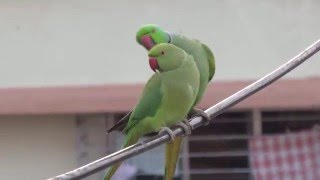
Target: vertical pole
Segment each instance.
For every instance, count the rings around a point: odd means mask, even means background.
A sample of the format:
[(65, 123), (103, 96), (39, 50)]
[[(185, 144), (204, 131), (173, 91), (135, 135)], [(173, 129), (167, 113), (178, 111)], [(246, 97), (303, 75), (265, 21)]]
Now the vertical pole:
[(253, 127), (253, 135), (261, 135), (262, 133), (262, 120), (261, 111), (258, 109), (253, 109), (252, 113)]
[[(79, 166), (83, 165), (100, 157), (107, 153), (106, 144), (106, 140), (107, 138), (105, 134), (106, 130), (106, 121), (103, 115), (99, 114), (91, 114), (89, 115), (80, 115), (76, 117), (76, 146), (77, 162)], [(90, 179), (102, 179), (105, 171), (101, 171), (85, 179), (89, 180)]]
[[(262, 133), (262, 117), (261, 110), (257, 109), (253, 109), (252, 112), (252, 116), (251, 120), (252, 124), (251, 135), (256, 136), (261, 135)], [(250, 179), (253, 180), (254, 180), (254, 177), (251, 171), (250, 175)], [(251, 167), (250, 168), (251, 170)]]

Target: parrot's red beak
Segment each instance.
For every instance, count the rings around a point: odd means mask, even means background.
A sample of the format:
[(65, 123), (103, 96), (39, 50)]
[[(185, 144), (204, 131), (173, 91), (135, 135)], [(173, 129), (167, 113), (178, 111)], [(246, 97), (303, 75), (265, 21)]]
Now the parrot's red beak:
[(151, 68), (155, 73), (158, 68), (159, 70), (159, 65), (156, 58), (152, 57), (149, 57), (149, 64)]
[(142, 36), (140, 40), (142, 45), (148, 50), (150, 50), (155, 44), (152, 39), (150, 35), (145, 35), (143, 36)]

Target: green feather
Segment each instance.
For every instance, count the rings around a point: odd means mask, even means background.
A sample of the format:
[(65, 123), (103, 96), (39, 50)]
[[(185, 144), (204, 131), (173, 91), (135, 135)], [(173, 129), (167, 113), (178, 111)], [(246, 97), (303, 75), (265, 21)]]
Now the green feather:
[(174, 176), (177, 162), (178, 162), (179, 156), (179, 154), (181, 147), (183, 139), (182, 137), (176, 137), (173, 142), (169, 143), (166, 144), (165, 155), (166, 153), (165, 164), (165, 172), (164, 179), (167, 180), (172, 180)]
[(152, 117), (155, 115), (157, 110), (159, 109), (162, 98), (161, 85), (161, 81), (160, 77), (156, 74), (154, 74), (148, 81), (145, 87), (140, 100), (139, 101), (130, 117), (130, 119), (127, 125), (124, 129), (123, 131), (126, 133), (134, 126), (139, 123), (139, 121), (147, 117)]
[(209, 83), (212, 79), (215, 73), (215, 59), (213, 54), (209, 47), (208, 47), (204, 44), (202, 44), (202, 46), (206, 54), (208, 62), (209, 70), (209, 77), (208, 81)]

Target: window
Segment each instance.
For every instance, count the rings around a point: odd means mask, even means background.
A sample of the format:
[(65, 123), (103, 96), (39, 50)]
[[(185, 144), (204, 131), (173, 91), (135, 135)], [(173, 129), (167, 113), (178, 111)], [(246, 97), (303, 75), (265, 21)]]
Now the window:
[[(312, 128), (316, 124), (320, 124), (320, 111), (306, 110), (278, 111), (256, 111), (249, 110), (245, 111), (228, 111), (216, 117), (210, 125), (194, 130), (191, 136), (185, 138), (183, 147), (181, 151), (175, 179), (178, 180), (209, 180), (213, 179), (226, 180), (243, 180), (252, 179), (250, 170), (248, 144), (248, 138), (255, 134), (260, 134), (264, 135), (289, 132)], [(139, 169), (135, 179), (140, 180), (150, 179), (155, 180), (163, 178), (164, 156), (164, 146), (160, 146), (154, 150), (144, 153), (126, 162)]]

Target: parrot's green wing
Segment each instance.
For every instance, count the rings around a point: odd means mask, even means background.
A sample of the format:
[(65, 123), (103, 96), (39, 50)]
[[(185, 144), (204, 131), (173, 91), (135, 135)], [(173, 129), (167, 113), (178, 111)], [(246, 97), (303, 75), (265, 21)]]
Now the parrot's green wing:
[(141, 98), (133, 111), (127, 124), (123, 131), (126, 133), (133, 127), (141, 120), (147, 117), (151, 117), (155, 115), (160, 106), (163, 95), (161, 91), (161, 81), (160, 77), (156, 74), (154, 74), (149, 80), (145, 86), (144, 90), (141, 96)]
[[(161, 91), (161, 81), (160, 77), (156, 74), (154, 74), (149, 80), (146, 85), (138, 103), (135, 108), (132, 112), (130, 116), (129, 120), (125, 127), (123, 131), (125, 132), (126, 136), (125, 142), (123, 146), (124, 147), (126, 147), (133, 144), (137, 142), (141, 134), (136, 132), (141, 130), (137, 129), (133, 129), (131, 132), (130, 130), (134, 127), (141, 121), (143, 121), (155, 115), (161, 104), (162, 96), (163, 98)], [(104, 180), (110, 180), (112, 176), (120, 166), (122, 162), (119, 162), (112, 166), (109, 170), (107, 174), (105, 175)]]
[(204, 44), (202, 44), (202, 46), (206, 54), (208, 62), (209, 70), (209, 77), (208, 82), (210, 82), (213, 77), (215, 73), (215, 59), (213, 54), (209, 47), (208, 47)]
[[(156, 111), (160, 104), (161, 100), (161, 92), (160, 87), (161, 85), (160, 78), (155, 76), (152, 76), (149, 80), (145, 86), (145, 88), (141, 96), (141, 99), (136, 107), (127, 114), (112, 127), (107, 131), (109, 133), (115, 130), (118, 130), (126, 132), (127, 131), (137, 123), (142, 119), (145, 117), (149, 116), (153, 116), (156, 112)], [(133, 117), (132, 117), (130, 121), (129, 120), (132, 115), (133, 111), (135, 112)]]
[(113, 126), (106, 132), (109, 133), (115, 130), (117, 130), (122, 131), (125, 127), (126, 126), (133, 111), (132, 109), (129, 113), (128, 113)]

